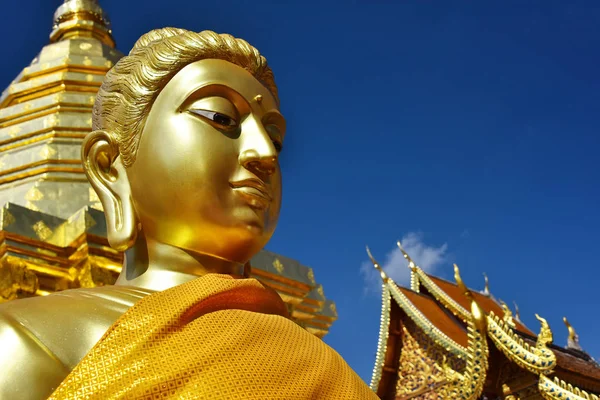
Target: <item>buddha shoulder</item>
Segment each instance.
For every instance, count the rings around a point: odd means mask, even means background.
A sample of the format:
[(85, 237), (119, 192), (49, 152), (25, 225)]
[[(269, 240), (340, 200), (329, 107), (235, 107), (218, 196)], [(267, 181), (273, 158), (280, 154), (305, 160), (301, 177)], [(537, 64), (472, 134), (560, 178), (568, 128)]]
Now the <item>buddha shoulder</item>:
[(117, 319), (129, 308), (139, 300), (152, 292), (143, 289), (115, 286), (107, 286), (88, 289), (75, 289), (57, 293), (44, 297), (16, 300), (0, 304), (0, 359), (8, 372), (0, 375), (0, 398), (38, 399), (47, 397), (79, 362)]

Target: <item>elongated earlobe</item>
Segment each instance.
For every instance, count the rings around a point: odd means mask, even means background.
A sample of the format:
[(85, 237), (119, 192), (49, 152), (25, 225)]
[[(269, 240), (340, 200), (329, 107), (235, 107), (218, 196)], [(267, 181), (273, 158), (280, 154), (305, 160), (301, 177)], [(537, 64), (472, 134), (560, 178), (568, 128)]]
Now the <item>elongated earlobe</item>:
[(131, 195), (131, 190), (125, 168), (119, 156), (118, 146), (108, 132), (101, 130), (90, 133), (85, 139), (82, 146), (82, 158), (84, 169), (90, 183), (100, 199), (104, 209), (107, 226), (108, 241), (115, 250), (123, 251), (132, 246), (137, 238), (137, 219)]

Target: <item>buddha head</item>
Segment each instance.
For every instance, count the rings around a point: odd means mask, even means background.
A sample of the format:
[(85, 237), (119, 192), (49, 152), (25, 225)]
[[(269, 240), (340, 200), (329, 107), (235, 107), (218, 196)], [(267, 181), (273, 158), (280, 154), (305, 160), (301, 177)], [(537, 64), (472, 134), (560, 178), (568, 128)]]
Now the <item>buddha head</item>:
[(285, 131), (285, 121), (279, 110), (277, 90), (272, 72), (263, 56), (247, 42), (228, 35), (206, 31), (198, 33), (173, 28), (150, 31), (140, 38), (128, 56), (121, 59), (107, 74), (97, 96), (93, 111), (93, 131), (85, 139), (82, 150), (84, 168), (90, 182), (103, 204), (108, 228), (108, 240), (112, 247), (122, 251), (132, 246), (140, 236), (190, 252), (238, 263), (245, 263), (268, 242), (277, 224), (281, 201), (281, 177), (278, 159)]

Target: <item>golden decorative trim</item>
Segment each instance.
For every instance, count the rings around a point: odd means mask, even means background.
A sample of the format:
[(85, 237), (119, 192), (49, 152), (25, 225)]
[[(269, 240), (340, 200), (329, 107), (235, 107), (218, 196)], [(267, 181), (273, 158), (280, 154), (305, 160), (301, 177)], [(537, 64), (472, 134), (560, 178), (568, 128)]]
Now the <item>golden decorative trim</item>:
[(469, 312), (449, 296), (431, 280), (427, 274), (419, 267), (415, 267), (415, 272), (420, 282), (433, 296), (437, 300), (453, 314), (465, 322), (469, 319)]
[(329, 306), (329, 307), (332, 313), (333, 312), (336, 316), (337, 314), (336, 304), (335, 303), (331, 303)]
[(408, 262), (408, 266), (411, 270), (410, 275), (410, 288), (415, 292), (420, 293), (420, 283), (417, 274), (418, 267), (404, 249), (401, 243), (401, 241), (397, 241), (397, 245), (401, 252), (402, 252), (403, 256)]
[(96, 57), (100, 62), (100, 60), (104, 63), (101, 65), (86, 65), (83, 63), (80, 65), (74, 63), (70, 60), (65, 59), (63, 62), (47, 69), (41, 69), (33, 71), (29, 70), (27, 74), (24, 74), (21, 78), (23, 81), (54, 73), (72, 73), (105, 75), (110, 68), (106, 66), (106, 62), (103, 58)]
[(4, 229), (8, 227), (13, 224), (16, 220), (14, 216), (11, 214), (7, 208), (3, 208), (2, 211), (2, 229)]
[(273, 267), (277, 270), (277, 272), (281, 274), (284, 270), (284, 266), (278, 258), (277, 257), (273, 263), (272, 262)]
[(466, 359), (468, 355), (467, 353), (467, 349), (457, 343), (450, 338), (429, 321), (420, 311), (398, 288), (395, 282), (389, 278), (388, 285), (392, 296), (397, 303), (415, 323), (420, 328), (431, 336), (435, 341), (449, 352), (462, 359)]
[(309, 292), (295, 287), (286, 285), (272, 279), (269, 279), (269, 276), (260, 272), (257, 272), (258, 268), (254, 268), (251, 273), (251, 276), (260, 280), (264, 283), (267, 284), (272, 288), (281, 293), (283, 293), (300, 298), (303, 300), (305, 299)]
[(419, 293), (420, 291), (420, 281), (418, 276), (415, 270), (417, 268), (411, 268), (410, 275), (410, 287), (412, 291)]
[(41, 212), (41, 210), (35, 204), (30, 201), (27, 201), (25, 205), (25, 207), (31, 210)]
[(315, 314), (321, 312), (322, 308), (323, 307), (312, 307), (308, 306), (303, 302), (300, 303), (295, 305), (295, 310), (302, 312), (311, 314)]
[(557, 376), (553, 380), (541, 374), (538, 386), (539, 391), (543, 398), (547, 400), (600, 400), (600, 398), (596, 395), (588, 393), (561, 380)]
[(37, 222), (32, 226), (32, 227), (36, 234), (40, 240), (44, 241), (49, 238), (52, 234), (53, 233), (51, 229), (42, 221), (41, 220)]
[(30, 189), (29, 189), (25, 195), (25, 199), (31, 201), (38, 201), (43, 199), (44, 198), (44, 194), (40, 191), (38, 187), (34, 186)]
[(370, 250), (367, 246), (367, 253), (374, 266), (379, 272), (384, 283), (389, 289), (392, 296), (396, 302), (416, 325), (447, 351), (459, 358), (464, 359), (468, 356), (467, 349), (457, 343), (450, 338), (429, 321), (421, 312), (399, 289), (396, 283), (390, 278), (387, 275), (371, 254)]
[[(5, 170), (0, 172), (0, 177), (9, 176), (17, 172), (26, 171), (33, 168), (45, 165), (45, 164), (52, 165), (81, 165), (81, 160), (73, 160), (65, 159), (61, 160), (57, 159), (43, 159), (38, 161), (37, 161), (26, 164), (20, 165), (17, 167)], [(40, 200), (38, 199), (32, 199), (27, 200)], [(1, 178), (4, 179), (9, 179), (7, 178)]]
[(111, 260), (104, 257), (92, 256), (87, 256), (92, 262), (93, 265), (98, 267), (115, 273), (119, 275), (122, 269), (122, 264), (118, 264)]
[(60, 127), (58, 128), (47, 128), (34, 131), (24, 135), (6, 140), (0, 140), (0, 152), (5, 152), (9, 150), (17, 149), (23, 147), (39, 142), (54, 138), (80, 139), (84, 139), (86, 135), (90, 130), (89, 128), (69, 127)]
[(35, 294), (39, 288), (39, 283), (38, 278), (34, 272), (28, 270), (24, 262), (18, 259), (12, 259), (9, 257), (2, 257), (0, 264), (0, 303), (6, 301), (16, 299), (21, 293), (30, 294)]
[(459, 287), (471, 302), (471, 309), (470, 316), (467, 321), (468, 337), (468, 345), (465, 369), (463, 373), (459, 373), (444, 365), (444, 369), (449, 383), (441, 387), (438, 393), (441, 398), (469, 400), (476, 400), (482, 394), (486, 378), (488, 367), (488, 359), (489, 353), (486, 336), (487, 328), (487, 319), (484, 312), (474, 299), (471, 293), (464, 284), (461, 278), (458, 266), (454, 264), (455, 278)]
[[(399, 366), (395, 396), (403, 400), (417, 398), (437, 398), (435, 390), (446, 383), (447, 372), (442, 367), (447, 359), (445, 351), (423, 332), (410, 324), (403, 324), (402, 329), (402, 349), (398, 362)], [(453, 370), (463, 369), (464, 365), (457, 365), (456, 360), (450, 360), (454, 362)], [(432, 393), (432, 397), (426, 395)]]
[(4, 108), (23, 103), (31, 100), (35, 100), (48, 95), (59, 93), (68, 92), (91, 93), (96, 94), (100, 85), (90, 85), (85, 82), (69, 81), (57, 81), (41, 86), (37, 90), (21, 91), (17, 91), (13, 86), (19, 84), (11, 84), (8, 89), (8, 93), (9, 95), (4, 98), (0, 98), (0, 108)]
[(307, 278), (308, 276), (309, 281), (314, 285), (316, 285), (315, 277), (314, 276), (314, 272), (312, 268), (309, 268)]
[(278, 284), (282, 284), (291, 289), (287, 290), (295, 290), (299, 293), (303, 293), (302, 295), (303, 297), (314, 288), (305, 283), (293, 280), (289, 278), (285, 277), (285, 275), (280, 275), (263, 270), (256, 269), (256, 271), (252, 270), (252, 275), (268, 280)]
[(42, 159), (47, 159), (52, 158), (55, 154), (56, 156), (57, 151), (51, 144), (47, 144), (40, 150), (39, 154)]
[(83, 168), (54, 167), (43, 167), (19, 174), (4, 178), (0, 179), (0, 184), (3, 184), (11, 182), (46, 173), (53, 172), (58, 172), (73, 173), (84, 174)]
[[(27, 247), (31, 247), (36, 248), (40, 246), (40, 241), (17, 233), (6, 231), (0, 231), (0, 240), (6, 239), (14, 242), (19, 244), (23, 244)], [(62, 256), (66, 254), (65, 248), (63, 248), (67, 246), (58, 246), (53, 244), (47, 243), (43, 243), (43, 247), (47, 250), (51, 251), (55, 255), (60, 254), (62, 258)], [(66, 265), (68, 262), (68, 260), (61, 258), (56, 258), (56, 260), (52, 260)], [(25, 252), (27, 251), (23, 248), (18, 248), (10, 249), (15, 252), (20, 249)], [(11, 204), (9, 203), (4, 210), (9, 209)], [(20, 214), (17, 214), (17, 217), (13, 217), (18, 220)], [(28, 253), (22, 253), (25, 254), (31, 253), (36, 254), (30, 251), (29, 250)]]
[(512, 312), (504, 301), (500, 301), (503, 312), (504, 313), (503, 320), (510, 328), (515, 329), (516, 329), (516, 325), (514, 321)]
[(380, 327), (376, 357), (371, 379), (370, 388), (375, 392), (377, 392), (381, 378), (387, 350), (387, 345), (389, 334), (390, 312), (391, 312), (390, 303), (390, 292), (385, 282), (382, 286), (382, 305), (380, 321)]
[(546, 320), (536, 315), (536, 317), (541, 323), (541, 329), (535, 347), (528, 344), (509, 327), (507, 323), (492, 312), (490, 312), (487, 318), (488, 326), (488, 335), (498, 349), (502, 351), (508, 358), (519, 366), (535, 374), (549, 374), (556, 365), (556, 355), (546, 346), (552, 342), (552, 333)]
[(322, 285), (320, 285), (317, 287), (317, 291), (321, 297), (325, 297), (324, 293), (324, 289), (323, 289)]
[[(552, 341), (552, 333), (546, 321), (538, 317), (542, 323), (542, 328), (538, 337), (537, 345), (533, 347), (524, 342), (522, 338), (518, 336), (507, 322), (490, 312), (487, 318), (487, 323), (489, 327), (487, 334), (501, 351), (518, 365), (536, 374), (544, 373), (548, 373), (556, 366), (556, 357), (552, 351), (545, 346)], [(467, 323), (470, 313), (450, 297), (430, 279), (422, 269), (416, 267), (415, 271), (418, 276), (420, 282), (434, 297), (456, 316)], [(512, 314), (506, 318), (512, 322)]]
[[(68, 270), (63, 267), (44, 264), (27, 261), (23, 261), (23, 265), (25, 266), (27, 270), (33, 272), (38, 277), (47, 277), (52, 278), (58, 280), (63, 280), (72, 281), (72, 278)], [(14, 259), (14, 256), (9, 258)]]

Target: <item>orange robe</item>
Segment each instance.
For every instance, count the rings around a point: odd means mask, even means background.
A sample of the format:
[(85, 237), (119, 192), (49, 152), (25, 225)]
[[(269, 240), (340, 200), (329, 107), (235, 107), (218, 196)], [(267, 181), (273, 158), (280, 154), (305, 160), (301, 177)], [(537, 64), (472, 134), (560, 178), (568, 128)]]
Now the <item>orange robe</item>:
[(101, 339), (73, 370), (49, 399), (155, 399), (174, 398), (197, 399), (377, 399), (377, 397), (336, 352), (322, 341), (288, 319), (286, 307), (277, 294), (254, 279), (237, 279), (224, 275), (210, 274), (170, 289), (147, 296), (138, 302), (113, 324)]

